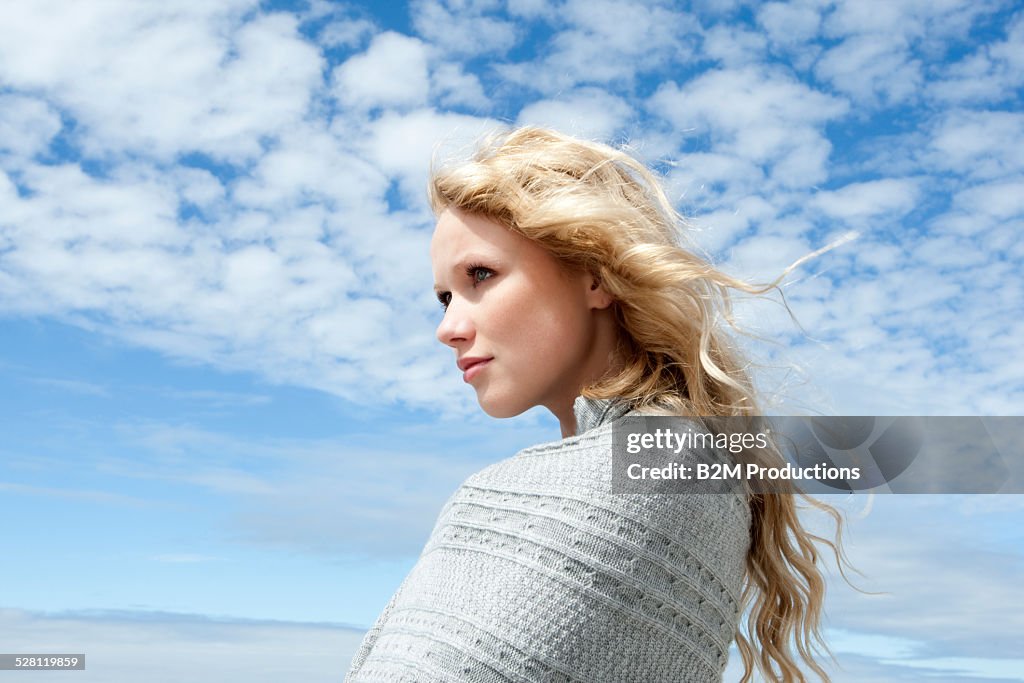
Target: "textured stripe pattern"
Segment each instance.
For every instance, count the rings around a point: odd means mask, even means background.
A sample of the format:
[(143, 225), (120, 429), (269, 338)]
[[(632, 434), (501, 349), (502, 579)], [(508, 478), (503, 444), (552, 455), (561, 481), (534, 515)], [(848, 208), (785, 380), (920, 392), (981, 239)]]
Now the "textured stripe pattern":
[(574, 405), (578, 425), (577, 436), (527, 449), (470, 477), (446, 503), (421, 557), (363, 641), (346, 681), (602, 682), (720, 681), (738, 621), (744, 562), (749, 543), (750, 511), (743, 496), (726, 494), (671, 494), (627, 495), (611, 493), (612, 424), (629, 410), (623, 402), (579, 398)]

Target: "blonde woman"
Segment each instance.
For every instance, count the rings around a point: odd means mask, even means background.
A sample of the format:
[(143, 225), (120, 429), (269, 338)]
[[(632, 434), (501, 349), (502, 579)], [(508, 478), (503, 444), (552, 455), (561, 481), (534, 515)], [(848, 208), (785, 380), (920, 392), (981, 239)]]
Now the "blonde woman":
[(720, 681), (735, 639), (749, 681), (756, 666), (768, 680), (803, 681), (808, 670), (827, 680), (815, 656), (825, 586), (814, 541), (836, 548), (802, 528), (793, 496), (775, 494), (621, 495), (611, 489), (612, 429), (625, 416), (654, 412), (690, 416), (750, 416), (760, 410), (751, 382), (720, 321), (728, 312), (727, 288), (751, 290), (681, 247), (680, 222), (652, 173), (624, 152), (541, 129), (521, 128), (489, 141), (470, 162), (435, 172), (429, 190), (438, 221), (430, 247), (436, 293), (445, 313), (436, 337), (455, 352), (453, 367), (475, 391), (481, 408), (492, 417), (510, 417), (543, 405), (559, 420), (562, 439), (531, 447), (470, 477), (447, 502), (419, 560), (364, 639), (346, 681), (592, 681), (597, 682)]

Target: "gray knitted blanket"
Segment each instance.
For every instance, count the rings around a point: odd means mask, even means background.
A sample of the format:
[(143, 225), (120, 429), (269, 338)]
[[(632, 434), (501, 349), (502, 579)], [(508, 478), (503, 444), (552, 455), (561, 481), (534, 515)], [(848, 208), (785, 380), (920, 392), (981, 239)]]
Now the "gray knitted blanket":
[(628, 411), (623, 402), (577, 398), (574, 407), (579, 429), (574, 437), (529, 448), (470, 477), (447, 502), (419, 560), (368, 633), (352, 663), (345, 681), (603, 682), (614, 683), (670, 681), (700, 683), (720, 680), (739, 619), (739, 600), (749, 536), (750, 511), (743, 497), (729, 494), (615, 494), (611, 492), (612, 423)]

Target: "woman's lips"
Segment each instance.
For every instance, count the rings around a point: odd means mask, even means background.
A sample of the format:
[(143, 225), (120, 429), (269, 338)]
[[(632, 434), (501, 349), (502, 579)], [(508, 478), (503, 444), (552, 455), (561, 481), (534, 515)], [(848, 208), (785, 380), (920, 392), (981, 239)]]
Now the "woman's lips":
[(484, 360), (478, 361), (471, 364), (466, 368), (463, 374), (464, 382), (469, 382), (489, 364), (492, 359), (486, 359)]

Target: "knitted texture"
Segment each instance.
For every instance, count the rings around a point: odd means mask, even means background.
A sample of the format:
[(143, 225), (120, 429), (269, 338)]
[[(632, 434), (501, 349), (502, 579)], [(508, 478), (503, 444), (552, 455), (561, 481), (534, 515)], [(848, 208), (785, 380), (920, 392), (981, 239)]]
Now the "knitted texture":
[(629, 410), (624, 402), (577, 398), (574, 407), (578, 428), (574, 437), (529, 448), (468, 478), (447, 502), (419, 560), (368, 633), (352, 663), (346, 681), (602, 682), (613, 683), (680, 681), (692, 683), (720, 681), (737, 627), (745, 558), (749, 544), (750, 510), (743, 496), (731, 494), (615, 494), (611, 492), (612, 424)]

